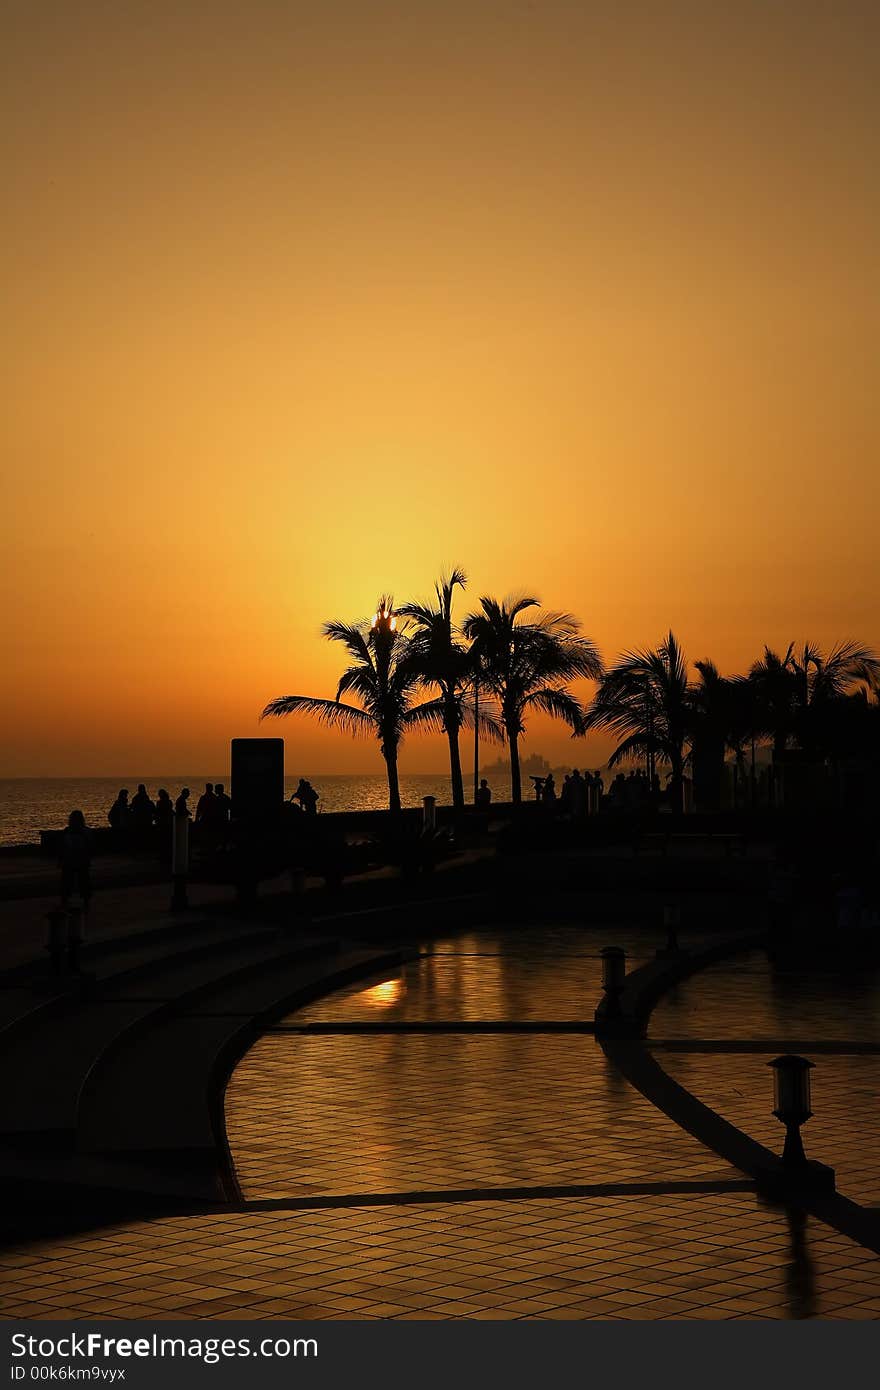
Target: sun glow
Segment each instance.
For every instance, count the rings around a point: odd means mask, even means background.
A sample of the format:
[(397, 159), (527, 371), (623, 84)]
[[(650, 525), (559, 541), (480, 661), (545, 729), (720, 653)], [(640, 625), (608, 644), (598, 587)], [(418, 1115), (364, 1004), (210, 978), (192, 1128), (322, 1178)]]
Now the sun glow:
[[(156, 774), (227, 767), (230, 736), (260, 736), (260, 710), (281, 692), (332, 697), (341, 672), (340, 650), (320, 636), (327, 620), (369, 625), (386, 655), (399, 653), (393, 604), (423, 598), (446, 564), (469, 572), (456, 614), (472, 612), (482, 594), (536, 593), (548, 608), (574, 612), (606, 657), (654, 644), (671, 625), (691, 658), (710, 656), (729, 673), (803, 634), (827, 647), (848, 635), (880, 641), (875, 464), (880, 442), (874, 375), (879, 5), (638, 5), (550, 0), (538, 5), (294, 3), (216, 0), (206, 46), (202, 5), (48, 3), (13, 6), (0, 99), (17, 148), (7, 170), (1, 280), (7, 310), (4, 508), (4, 661), (0, 681), (0, 771), (6, 775)], [(378, 744), (304, 719), (284, 726), (289, 768), (323, 773), (384, 772)], [(600, 764), (613, 744), (602, 734), (572, 748), (567, 729), (536, 711), (527, 748), (559, 763)], [(446, 736), (412, 731), (401, 771), (449, 771)]]

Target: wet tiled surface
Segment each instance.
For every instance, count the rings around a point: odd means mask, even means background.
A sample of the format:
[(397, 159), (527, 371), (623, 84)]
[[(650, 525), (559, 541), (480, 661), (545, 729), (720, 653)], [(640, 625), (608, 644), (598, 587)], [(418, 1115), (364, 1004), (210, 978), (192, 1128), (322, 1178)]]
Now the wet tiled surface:
[[(835, 1168), (838, 1190), (861, 1205), (880, 1206), (880, 1057), (845, 1055), (817, 1055), (811, 1076), (813, 1117), (801, 1131), (808, 1155)], [(721, 1115), (775, 1152), (780, 1152), (785, 1132), (772, 1114), (772, 1075), (767, 1065), (775, 1053), (688, 1055), (657, 1052), (657, 1061), (685, 1088)]]
[(161, 1219), (4, 1251), (0, 1259), (0, 1298), (6, 1318), (415, 1319), (777, 1319), (809, 1317), (875, 1320), (880, 1314), (880, 1260), (810, 1218), (801, 1226), (748, 1193), (498, 1202), (442, 1203), (321, 1211), (255, 1212)]
[[(235, 1071), (227, 1095), (228, 1134), (246, 1198), (271, 1203), (237, 1212), (158, 1219), (4, 1249), (0, 1255), (0, 1302), (7, 1317), (632, 1319), (879, 1318), (880, 1259), (816, 1219), (800, 1217), (729, 1186), (741, 1176), (633, 1092), (589, 1034), (467, 1032), (469, 1020), (590, 1018), (599, 995), (602, 945), (624, 944), (634, 965), (654, 955), (660, 932), (618, 929), (483, 932), (434, 942), (430, 955), (390, 978), (352, 987), (288, 1017), (287, 1027), (322, 1021), (340, 1026), (335, 1033), (272, 1032), (261, 1038)], [(693, 977), (660, 1005), (652, 1021), (653, 1038), (871, 1040), (878, 1038), (876, 980), (783, 973), (756, 952)], [(880, 1059), (842, 1051), (814, 1058), (814, 1117), (804, 1131), (809, 1153), (837, 1167), (841, 1191), (858, 1202), (877, 1203), (880, 1124), (875, 1119)], [(699, 1097), (776, 1150), (783, 1134), (772, 1116), (767, 1051), (684, 1053), (658, 1047), (657, 1060)], [(643, 1191), (490, 1200), (491, 1188), (609, 1184), (641, 1184)], [(462, 1022), (456, 1033), (345, 1032), (345, 1023), (433, 1021)], [(466, 1188), (479, 1191), (474, 1201), (427, 1199), (427, 1194)], [(416, 1200), (357, 1205), (365, 1196), (416, 1193)], [(331, 1194), (340, 1204), (332, 1209), (284, 1206)], [(673, 1186), (687, 1180), (715, 1184), (713, 1191), (682, 1193)]]
[(227, 1093), (227, 1131), (241, 1188), (247, 1198), (471, 1188), (476, 1186), (557, 1185), (644, 1180), (734, 1178), (735, 1171), (668, 1120), (620, 1078), (592, 1037), (564, 1035), (278, 1035), (263, 1037), (235, 1071)]
[(658, 1038), (751, 1039), (774, 1038), (880, 1042), (880, 968), (863, 966), (847, 973), (833, 969), (830, 962), (810, 970), (797, 970), (774, 965), (763, 951), (754, 951), (733, 961), (722, 962), (681, 983), (660, 1002), (651, 1018), (650, 1035)]
[[(366, 987), (357, 984), (297, 1011), (283, 1022), (298, 1025), (321, 1021), (361, 1023), (494, 1020), (591, 1021), (602, 991), (602, 947), (612, 943), (626, 949), (631, 969), (651, 958), (665, 941), (664, 931), (617, 926), (612, 927), (522, 928), (504, 935), (489, 930), (433, 941), (421, 959)], [(681, 940), (691, 943), (704, 938), (691, 932)]]

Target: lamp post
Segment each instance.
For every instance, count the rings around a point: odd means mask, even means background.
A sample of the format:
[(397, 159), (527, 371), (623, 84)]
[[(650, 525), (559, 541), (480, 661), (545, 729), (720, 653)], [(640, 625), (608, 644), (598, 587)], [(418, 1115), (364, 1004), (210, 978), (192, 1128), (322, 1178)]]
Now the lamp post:
[(680, 909), (678, 904), (666, 904), (663, 909), (663, 922), (666, 933), (666, 944), (656, 952), (658, 958), (666, 958), (676, 956), (680, 951), (678, 936), (678, 931), (680, 923)]
[(602, 980), (606, 1001), (606, 1017), (616, 1019), (621, 1016), (621, 1007), (620, 998), (624, 988), (626, 973), (626, 952), (622, 947), (610, 946), (602, 949)]
[(808, 1165), (799, 1128), (812, 1116), (810, 1074), (814, 1064), (802, 1057), (785, 1054), (767, 1064), (773, 1069), (773, 1113), (785, 1127), (786, 1133), (782, 1157), (784, 1167), (801, 1169)]
[(53, 974), (60, 975), (63, 971), (65, 949), (67, 938), (67, 911), (61, 907), (50, 910), (47, 915), (49, 927), (46, 948), (50, 956)]
[(173, 821), (172, 860), (172, 874), (173, 886), (171, 904), (171, 911), (187, 910), (188, 905), (187, 880), (189, 869), (189, 812), (183, 808), (176, 811)]
[(474, 805), (478, 805), (479, 771), (479, 681), (474, 679), (474, 747), (473, 770)]
[(79, 973), (81, 947), (84, 938), (83, 911), (81, 904), (76, 900), (70, 903), (68, 910), (68, 955), (70, 972), (75, 975)]

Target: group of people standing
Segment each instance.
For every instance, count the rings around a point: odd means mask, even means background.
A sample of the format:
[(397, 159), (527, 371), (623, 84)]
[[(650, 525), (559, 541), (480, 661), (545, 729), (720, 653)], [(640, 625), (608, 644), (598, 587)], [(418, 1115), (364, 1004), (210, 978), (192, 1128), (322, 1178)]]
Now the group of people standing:
[(547, 805), (552, 805), (564, 814), (576, 818), (590, 814), (596, 814), (600, 809), (604, 787), (603, 780), (598, 770), (593, 774), (576, 769), (565, 775), (561, 791), (557, 793), (555, 780), (552, 772), (541, 778), (534, 778), (537, 800)]
[(640, 810), (659, 805), (662, 796), (660, 780), (656, 773), (650, 779), (643, 769), (633, 770), (626, 776), (621, 772), (617, 774), (613, 780), (609, 789), (608, 799), (610, 807), (615, 810)]
[(193, 819), (195, 827), (209, 840), (222, 837), (230, 821), (232, 804), (223, 784), (206, 783), (204, 792), (198, 800), (194, 818), (189, 806), (190, 788), (184, 787), (174, 802), (166, 789), (160, 787), (154, 803), (144, 784), (138, 784), (136, 793), (130, 800), (128, 789), (121, 789), (108, 813), (108, 820), (113, 831), (120, 838), (130, 838), (140, 841), (150, 838), (157, 832), (163, 841), (168, 837), (174, 817)]

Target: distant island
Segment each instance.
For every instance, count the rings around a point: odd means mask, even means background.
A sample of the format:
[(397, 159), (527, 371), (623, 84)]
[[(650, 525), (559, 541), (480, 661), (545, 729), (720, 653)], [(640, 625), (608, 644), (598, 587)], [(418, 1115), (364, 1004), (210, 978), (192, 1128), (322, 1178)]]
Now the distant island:
[[(552, 771), (551, 765), (542, 755), (535, 753), (521, 760), (521, 770), (523, 775), (546, 775)], [(482, 771), (487, 775), (491, 774), (510, 775), (510, 761), (500, 757), (495, 762), (483, 766)]]

